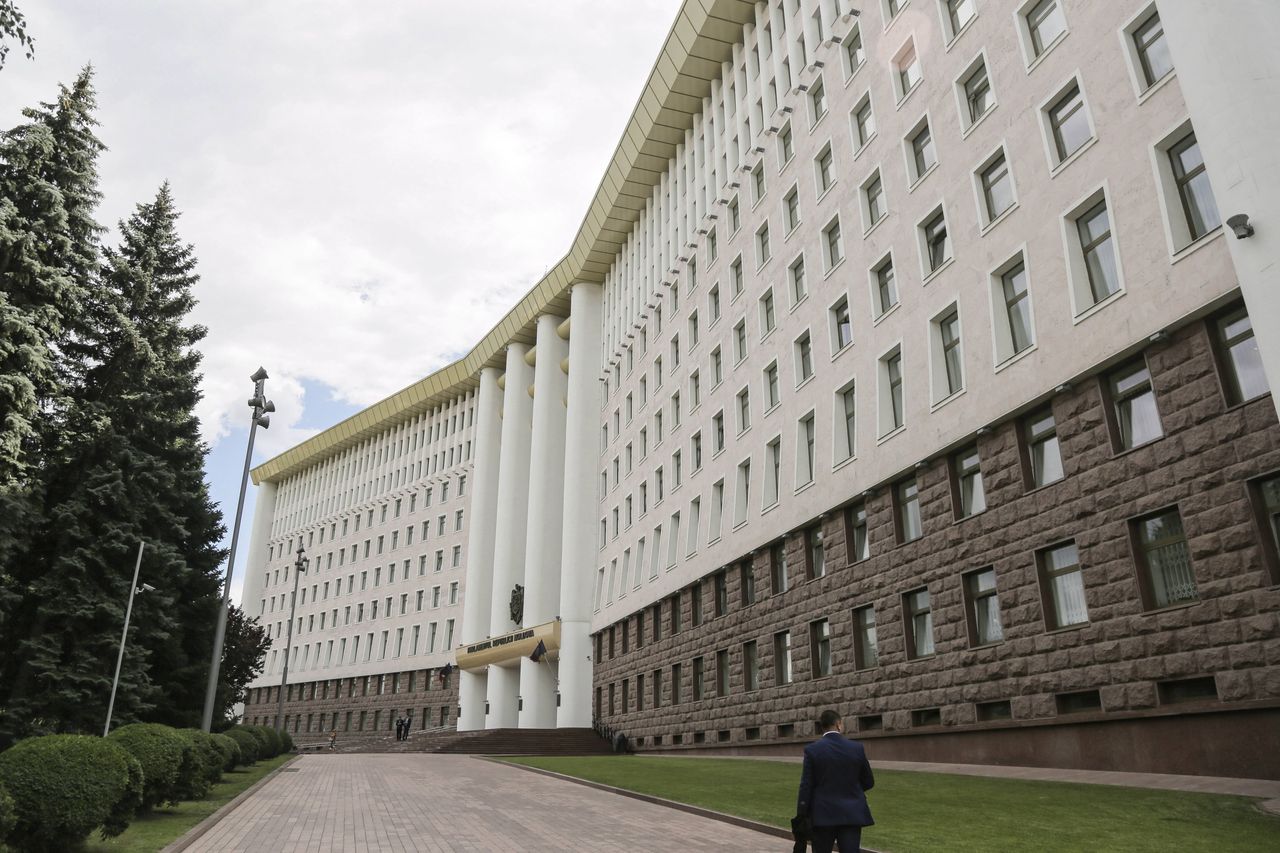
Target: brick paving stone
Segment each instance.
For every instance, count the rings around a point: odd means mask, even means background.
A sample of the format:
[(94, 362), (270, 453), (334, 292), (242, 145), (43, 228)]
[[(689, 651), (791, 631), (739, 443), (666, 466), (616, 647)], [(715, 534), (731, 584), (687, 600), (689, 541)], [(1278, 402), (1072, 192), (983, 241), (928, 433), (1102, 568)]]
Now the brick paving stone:
[(303, 853), (350, 851), (416, 853), (589, 850), (598, 853), (702, 851), (775, 851), (787, 848), (788, 842), (743, 828), (467, 756), (395, 754), (389, 755), (307, 755), (277, 774), (194, 843), (188, 851)]

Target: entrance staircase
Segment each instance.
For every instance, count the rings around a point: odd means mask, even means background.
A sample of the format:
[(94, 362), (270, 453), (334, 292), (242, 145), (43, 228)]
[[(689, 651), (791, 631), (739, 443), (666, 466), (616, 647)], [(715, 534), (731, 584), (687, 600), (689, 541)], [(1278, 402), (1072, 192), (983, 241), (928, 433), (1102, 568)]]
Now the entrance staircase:
[[(339, 733), (334, 753), (419, 753), (505, 755), (601, 755), (613, 753), (610, 743), (590, 728), (542, 729), (497, 729), (460, 732), (451, 727), (411, 731), (408, 740), (397, 740), (393, 732)], [(298, 752), (330, 753), (327, 736), (297, 737)]]

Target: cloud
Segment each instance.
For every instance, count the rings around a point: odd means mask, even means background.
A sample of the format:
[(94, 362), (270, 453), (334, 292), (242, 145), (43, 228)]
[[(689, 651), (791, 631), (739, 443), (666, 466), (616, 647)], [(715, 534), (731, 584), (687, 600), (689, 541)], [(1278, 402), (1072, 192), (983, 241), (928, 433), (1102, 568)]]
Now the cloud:
[(38, 46), (36, 63), (13, 57), (0, 75), (0, 127), (17, 124), (20, 106), (47, 99), (89, 59), (98, 70), (101, 134), (111, 150), (102, 158), (103, 221), (114, 222), (169, 178), (183, 216), (180, 232), (195, 245), (202, 276), (194, 319), (211, 330), (202, 347), (205, 399), (199, 409), (208, 441), (216, 443), (245, 418), (251, 371), (265, 365), (278, 411), (260, 446), (277, 453), (315, 432), (304, 427), (304, 382), (322, 380), (340, 402), (365, 406), (409, 384), (467, 351), (537, 279), (567, 251), (672, 20), (679, 0), (469, 4), (394, 1), (356, 5), (336, 0), (208, 0), (177, 4), (119, 0), (106, 15), (97, 1), (77, 0), (58, 4), (24, 4)]

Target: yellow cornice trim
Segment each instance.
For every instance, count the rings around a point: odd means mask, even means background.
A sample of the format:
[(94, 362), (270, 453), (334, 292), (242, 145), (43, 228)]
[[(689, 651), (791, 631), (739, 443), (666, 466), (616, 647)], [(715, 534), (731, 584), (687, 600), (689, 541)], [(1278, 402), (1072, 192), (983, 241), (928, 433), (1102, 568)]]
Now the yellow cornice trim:
[(693, 105), (710, 92), (710, 81), (719, 74), (721, 62), (731, 58), (733, 41), (739, 37), (742, 25), (754, 20), (754, 3), (746, 0), (685, 0), (660, 50), (627, 125), (568, 252), (465, 356), (252, 469), (253, 482), (279, 481), (375, 435), (407, 417), (428, 410), (478, 386), (478, 372), (486, 365), (503, 367), (502, 352), (510, 341), (533, 342), (532, 323), (576, 281), (602, 283), (604, 275), (597, 257), (617, 254), (620, 223), (634, 223), (638, 217), (637, 199), (648, 199), (648, 191), (637, 197), (636, 189), (652, 188), (661, 175), (653, 158), (673, 158), (677, 143), (669, 140), (691, 126)]

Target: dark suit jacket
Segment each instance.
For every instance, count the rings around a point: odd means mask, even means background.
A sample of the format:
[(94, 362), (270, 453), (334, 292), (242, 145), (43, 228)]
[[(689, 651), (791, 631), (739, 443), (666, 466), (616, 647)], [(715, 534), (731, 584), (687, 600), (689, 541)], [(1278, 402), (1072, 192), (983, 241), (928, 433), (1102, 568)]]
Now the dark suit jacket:
[(822, 738), (806, 746), (796, 814), (810, 816), (813, 826), (868, 826), (874, 823), (864, 794), (874, 786), (874, 779), (862, 744), (848, 739), (836, 732), (828, 732)]

